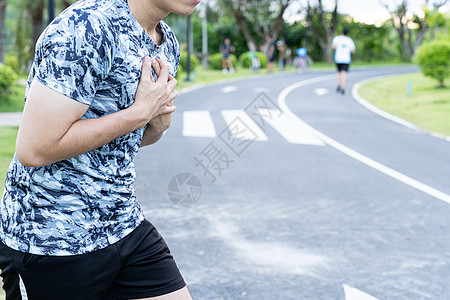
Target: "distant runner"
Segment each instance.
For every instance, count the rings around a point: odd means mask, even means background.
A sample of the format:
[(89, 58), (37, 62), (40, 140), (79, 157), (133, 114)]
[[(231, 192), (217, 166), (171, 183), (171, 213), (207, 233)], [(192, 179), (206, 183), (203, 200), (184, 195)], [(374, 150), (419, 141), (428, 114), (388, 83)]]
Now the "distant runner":
[(347, 36), (349, 30), (344, 28), (340, 35), (333, 38), (332, 44), (332, 48), (335, 49), (335, 62), (337, 66), (338, 73), (337, 74), (337, 82), (338, 84), (336, 92), (341, 93), (344, 95), (347, 81), (347, 74), (351, 60), (351, 53), (355, 53), (356, 48), (354, 43), (352, 39)]

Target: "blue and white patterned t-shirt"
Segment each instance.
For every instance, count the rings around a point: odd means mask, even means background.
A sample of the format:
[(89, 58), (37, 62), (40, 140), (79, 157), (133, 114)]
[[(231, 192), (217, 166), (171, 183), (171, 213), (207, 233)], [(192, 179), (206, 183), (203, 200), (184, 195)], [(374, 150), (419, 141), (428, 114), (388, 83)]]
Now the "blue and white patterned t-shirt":
[[(3, 197), (0, 206), (0, 237), (2, 242), (14, 249), (35, 254), (50, 255), (76, 255), (101, 249), (123, 238), (138, 226), (144, 218), (140, 205), (136, 201), (135, 192), (132, 186), (135, 180), (134, 159), (139, 149), (145, 127), (134, 131), (90, 152), (43, 167), (25, 167), (14, 157), (8, 170)], [(171, 75), (175, 76), (179, 61), (179, 46), (174, 34), (168, 25), (161, 21), (157, 28), (163, 34), (162, 45), (156, 45), (132, 15), (126, 0), (82, 0), (73, 5), (57, 17), (42, 34), (36, 46), (36, 54), (28, 82), (25, 98), (28, 94), (31, 82), (36, 79), (52, 89), (82, 103), (90, 105), (83, 118), (98, 118), (125, 109), (133, 103), (140, 76), (143, 56), (158, 57), (168, 65)]]

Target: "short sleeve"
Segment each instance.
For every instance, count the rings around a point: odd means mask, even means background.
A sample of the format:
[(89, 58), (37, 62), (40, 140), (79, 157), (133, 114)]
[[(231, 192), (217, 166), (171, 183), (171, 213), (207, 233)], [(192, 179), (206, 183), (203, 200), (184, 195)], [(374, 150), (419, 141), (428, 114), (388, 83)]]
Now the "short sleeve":
[(86, 13), (75, 18), (68, 18), (57, 23), (52, 24), (46, 31), (40, 41), (38, 52), (40, 56), (35, 78), (48, 87), (68, 97), (85, 104), (90, 105), (100, 84), (106, 77), (111, 67), (112, 55), (111, 47), (112, 42), (105, 27), (99, 19)]
[(171, 37), (173, 40), (173, 45), (174, 49), (173, 50), (175, 54), (174, 57), (175, 57), (175, 61), (174, 63), (175, 67), (174, 68), (175, 74), (177, 73), (180, 62), (180, 57), (181, 55), (179, 43), (175, 35), (171, 29)]

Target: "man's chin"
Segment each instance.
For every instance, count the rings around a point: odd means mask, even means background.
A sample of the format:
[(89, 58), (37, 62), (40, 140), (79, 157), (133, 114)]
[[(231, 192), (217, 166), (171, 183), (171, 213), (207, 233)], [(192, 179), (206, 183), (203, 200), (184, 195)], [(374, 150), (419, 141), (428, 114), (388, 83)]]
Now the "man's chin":
[(186, 16), (191, 15), (194, 11), (196, 7), (196, 5), (193, 5), (195, 6), (185, 8), (185, 9), (178, 11), (174, 11), (172, 12), (178, 15), (182, 15)]

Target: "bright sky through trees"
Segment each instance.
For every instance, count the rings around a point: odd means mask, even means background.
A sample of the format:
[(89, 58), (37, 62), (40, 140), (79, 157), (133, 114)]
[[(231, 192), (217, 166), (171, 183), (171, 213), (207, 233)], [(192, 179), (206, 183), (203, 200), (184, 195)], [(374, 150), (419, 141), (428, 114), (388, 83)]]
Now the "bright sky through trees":
[[(385, 8), (380, 4), (379, 0), (339, 0), (338, 8), (338, 12), (342, 14), (347, 14), (353, 17), (358, 21), (370, 24), (377, 24), (384, 21), (389, 18), (389, 15)], [(303, 18), (297, 14), (300, 7), (306, 7), (306, 0), (301, 0), (293, 4), (285, 14), (286, 21), (294, 21)], [(414, 11), (419, 13), (423, 10), (421, 8), (424, 3), (424, 0), (409, 0), (410, 8)], [(323, 0), (324, 5), (327, 10), (331, 10), (335, 0)], [(450, 2), (440, 9), (444, 12), (450, 10)], [(400, 0), (391, 0), (393, 5), (396, 3), (400, 3)], [(310, 0), (312, 4), (315, 3), (315, 0)]]

